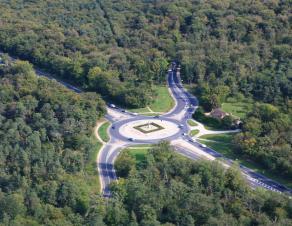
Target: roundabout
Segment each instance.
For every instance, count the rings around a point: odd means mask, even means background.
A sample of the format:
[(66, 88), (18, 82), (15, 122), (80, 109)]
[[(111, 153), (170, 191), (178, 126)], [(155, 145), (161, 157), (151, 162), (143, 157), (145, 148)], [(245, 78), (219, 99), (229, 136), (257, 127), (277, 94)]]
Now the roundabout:
[(119, 134), (127, 139), (133, 139), (136, 141), (145, 141), (158, 140), (165, 139), (172, 136), (177, 135), (180, 133), (180, 129), (178, 126), (178, 124), (168, 119), (154, 119), (151, 118), (147, 119), (143, 119), (127, 122), (120, 126), (118, 130)]
[[(196, 98), (186, 90), (184, 88), (181, 83), (180, 73), (176, 69), (178, 68), (173, 68), (168, 71), (167, 78), (167, 84), (172, 96), (176, 103), (172, 110), (159, 117), (153, 117), (134, 114), (120, 108), (107, 108), (107, 113), (104, 117), (112, 123), (112, 127), (108, 130), (111, 139), (101, 147), (97, 157), (97, 164), (99, 175), (101, 192), (104, 197), (111, 197), (110, 186), (111, 183), (118, 180), (115, 172), (114, 165), (115, 160), (123, 148), (138, 144), (155, 144), (162, 140), (166, 140), (172, 142), (175, 147), (174, 151), (190, 159), (194, 160), (198, 159), (198, 153), (206, 155), (223, 160), (223, 164), (226, 168), (231, 166), (235, 162), (212, 149), (201, 144), (188, 136), (189, 127), (186, 120), (190, 119), (198, 106), (198, 102)], [(260, 187), (272, 191), (282, 193), (292, 194), (292, 190), (276, 182), (251, 169), (240, 164), (239, 166), (241, 171), (252, 188)], [(38, 69), (34, 69), (38, 76), (45, 77), (52, 80), (53, 79), (74, 92), (82, 94), (83, 90), (54, 77), (49, 74)], [(9, 57), (12, 62), (17, 60), (15, 58)]]
[(137, 143), (156, 143), (162, 140), (171, 140), (180, 136), (186, 130), (185, 126), (180, 126), (180, 124), (177, 120), (165, 117), (156, 118), (144, 116), (139, 116), (125, 120), (113, 123), (110, 130), (110, 134), (112, 138), (127, 142), (132, 141), (130, 142)]

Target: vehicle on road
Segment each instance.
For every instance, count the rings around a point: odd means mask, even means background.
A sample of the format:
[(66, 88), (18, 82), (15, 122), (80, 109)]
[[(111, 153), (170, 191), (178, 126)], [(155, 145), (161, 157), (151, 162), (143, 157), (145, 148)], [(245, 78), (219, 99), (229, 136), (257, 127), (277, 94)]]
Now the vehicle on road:
[(117, 107), (113, 104), (108, 105), (112, 108), (116, 108)]
[(115, 126), (112, 126), (112, 129), (115, 129)]
[(155, 118), (159, 118), (161, 116), (157, 115), (155, 116), (153, 117)]
[(132, 115), (137, 116), (139, 114), (135, 112), (133, 113), (132, 114)]
[(179, 128), (183, 128), (184, 126), (185, 125), (181, 124), (180, 123)]
[(187, 133), (182, 133), (183, 136), (187, 136)]
[(204, 148), (208, 147), (204, 144), (201, 144), (199, 145), (203, 148)]
[(135, 139), (133, 138), (128, 138), (129, 141), (135, 141)]

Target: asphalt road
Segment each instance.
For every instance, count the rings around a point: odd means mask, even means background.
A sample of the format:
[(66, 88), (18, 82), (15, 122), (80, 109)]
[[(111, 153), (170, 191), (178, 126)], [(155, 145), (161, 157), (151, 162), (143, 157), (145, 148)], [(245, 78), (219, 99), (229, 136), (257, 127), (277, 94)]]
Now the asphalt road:
[[(182, 85), (179, 73), (169, 72), (167, 78), (169, 87), (176, 101), (176, 107), (169, 112), (159, 117), (162, 120), (168, 120), (177, 124), (178, 126), (183, 125), (180, 132), (165, 139), (170, 141), (175, 139), (182, 138), (194, 146), (214, 157), (217, 158), (223, 159), (225, 164), (230, 166), (234, 163), (233, 160), (226, 158), (223, 155), (208, 147), (202, 147), (200, 143), (192, 139), (191, 137), (181, 135), (184, 133), (188, 134), (187, 120), (191, 118), (198, 105), (197, 99), (185, 90)], [(291, 190), (280, 184), (240, 164), (241, 171), (245, 174), (248, 181), (252, 187), (261, 187), (272, 191), (279, 192), (291, 193)], [(132, 116), (132, 113), (123, 112), (123, 109), (115, 109), (118, 111), (125, 114), (130, 114), (132, 118), (116, 122), (112, 121), (114, 129), (110, 129), (111, 140), (110, 143), (114, 143), (120, 141), (126, 142), (128, 146), (138, 144), (153, 144), (158, 143), (161, 139), (146, 140), (148, 141), (141, 140), (129, 141), (128, 138), (118, 132), (120, 127), (126, 123), (138, 120), (146, 120), (153, 117), (138, 115), (140, 116)], [(101, 173), (104, 177), (104, 194), (109, 197), (110, 193), (108, 187), (110, 183), (116, 180), (116, 177), (113, 165), (116, 158), (120, 151), (117, 147), (118, 151), (107, 152), (108, 150), (100, 152), (104, 160), (99, 164), (105, 165), (109, 164), (109, 169), (107, 173), (103, 170)], [(193, 152), (179, 147), (174, 147), (174, 151), (196, 161), (200, 157)], [(181, 113), (181, 119), (179, 120), (173, 118)], [(107, 158), (108, 154), (111, 158)]]
[[(115, 129), (110, 129), (111, 140), (100, 150), (98, 158), (98, 166), (102, 192), (104, 196), (109, 197), (110, 195), (110, 184), (118, 179), (117, 178), (114, 167), (114, 162), (121, 150), (128, 146), (139, 144), (153, 144), (158, 143), (161, 139), (156, 139), (144, 141), (142, 140), (129, 141), (128, 138), (118, 132), (119, 128), (126, 123), (138, 120), (145, 120), (153, 118), (149, 116), (136, 115), (130, 112), (126, 112), (124, 109), (116, 108), (114, 110), (119, 114), (124, 115), (127, 119), (118, 121), (111, 115), (107, 114), (105, 117), (111, 122)], [(183, 133), (188, 134), (187, 120), (191, 118), (198, 105), (197, 99), (185, 90), (181, 82), (180, 74), (173, 71), (169, 71), (167, 77), (168, 85), (176, 102), (176, 107), (169, 112), (159, 117), (162, 120), (167, 120), (177, 124), (178, 126), (183, 125), (178, 133), (164, 139), (171, 140), (182, 138), (196, 147), (214, 157), (223, 159), (227, 165), (233, 165), (233, 160), (226, 158), (221, 154), (210, 148), (206, 147), (202, 147), (200, 143), (188, 136), (184, 136)], [(261, 187), (276, 192), (283, 192), (288, 194), (292, 194), (292, 190), (240, 164), (241, 171), (246, 175), (248, 181), (252, 187)], [(77, 93), (83, 92), (81, 89), (54, 77), (47, 73), (35, 68), (36, 74), (58, 82), (69, 89)], [(200, 157), (193, 152), (179, 147), (174, 147), (174, 151), (196, 161)], [(10, 57), (13, 62), (17, 59)]]

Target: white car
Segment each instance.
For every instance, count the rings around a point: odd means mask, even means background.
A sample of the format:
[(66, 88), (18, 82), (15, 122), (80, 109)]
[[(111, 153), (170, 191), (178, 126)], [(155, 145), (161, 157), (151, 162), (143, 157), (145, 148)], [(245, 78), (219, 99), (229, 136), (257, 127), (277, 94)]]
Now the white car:
[(208, 147), (204, 144), (200, 144), (201, 147), (205, 148)]
[(133, 113), (132, 114), (132, 115), (137, 116), (139, 114), (135, 112)]
[(168, 72), (172, 72), (172, 69), (169, 69)]
[(116, 108), (117, 107), (113, 104), (110, 104), (111, 109), (112, 108)]

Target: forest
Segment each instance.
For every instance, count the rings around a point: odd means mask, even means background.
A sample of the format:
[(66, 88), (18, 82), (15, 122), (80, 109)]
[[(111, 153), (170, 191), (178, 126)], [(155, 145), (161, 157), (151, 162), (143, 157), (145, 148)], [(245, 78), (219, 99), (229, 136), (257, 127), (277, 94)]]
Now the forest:
[(166, 226), (179, 225), (187, 226), (196, 225), (288, 225), (292, 224), (291, 199), (287, 199), (281, 195), (275, 194), (261, 190), (251, 190), (242, 176), (237, 165), (235, 165), (228, 169), (224, 169), (219, 162), (192, 161), (177, 155), (167, 143), (163, 142), (153, 147), (149, 152), (145, 161), (137, 165), (132, 157), (127, 152), (123, 152), (117, 161), (117, 173), (124, 179), (120, 179), (119, 183), (112, 186), (114, 193), (113, 198), (110, 202), (104, 222), (108, 225), (140, 225), (147, 226), (151, 225), (156, 226), (162, 225)]
[(247, 156), (247, 159), (250, 158), (259, 163), (269, 170), (275, 172), (276, 175), (281, 175), (291, 181), (292, 181), (292, 162), (291, 147), (292, 143), (291, 139), (292, 135), (292, 118), (287, 115), (280, 112), (279, 109), (272, 105), (266, 104), (259, 105), (256, 105), (252, 111), (248, 115), (243, 124), (242, 132), (236, 135), (233, 142), (238, 146), (238, 151), (240, 155)]
[(151, 90), (151, 84), (164, 82), (165, 74), (169, 61), (175, 60), (181, 63), (183, 79), (187, 82), (196, 83), (204, 106), (217, 107), (226, 97), (242, 95), (261, 101), (279, 106), (287, 112), (291, 110), (291, 96), (292, 92), (291, 73), (291, 18), (289, 1), (272, 0), (266, 1), (256, 0), (227, 0), (217, 1), (181, 0), (159, 1), (72, 0), (68, 1), (54, 0), (27, 1), (18, 0), (14, 1), (0, 1), (0, 49), (27, 60), (65, 79), (80, 85), (91, 91), (96, 91), (122, 105), (133, 107), (143, 107), (155, 96)]
[[(0, 124), (2, 129), (0, 133), (1, 166), (0, 179), (0, 225), (86, 225), (135, 226), (162, 225), (166, 226), (179, 225), (288, 225), (292, 223), (292, 201), (283, 195), (261, 190), (251, 190), (236, 165), (226, 170), (218, 162), (191, 161), (175, 154), (169, 144), (164, 142), (153, 147), (146, 156), (145, 160), (139, 164), (124, 151), (116, 162), (117, 174), (121, 177), (118, 184), (112, 184), (113, 197), (108, 201), (100, 197), (99, 190), (90, 180), (97, 177), (96, 171), (91, 175), (87, 168), (92, 155), (98, 147), (90, 138), (92, 128), (98, 118), (102, 117), (105, 112), (104, 103), (99, 96), (94, 93), (75, 94), (53, 81), (36, 76), (31, 64), (19, 60), (11, 65), (0, 67), (1, 91)], [(245, 126), (243, 134), (248, 134), (252, 126), (256, 127), (256, 120), (270, 120), (277, 117), (276, 110), (270, 106), (260, 106), (250, 116), (255, 122)], [(265, 114), (261, 113), (261, 108), (272, 108)], [(263, 129), (251, 130), (259, 134), (265, 133)], [(280, 127), (284, 129), (285, 121)]]
[(90, 186), (91, 180), (98, 177), (96, 170), (92, 172), (86, 169), (92, 164), (93, 157), (93, 167), (96, 168), (95, 158), (98, 147), (95, 141), (91, 137), (92, 131), (97, 119), (103, 116), (105, 112), (105, 104), (97, 94), (93, 93), (76, 94), (55, 82), (47, 79), (37, 77), (31, 65), (26, 62), (19, 61), (12, 65), (0, 68), (0, 151), (0, 225), (83, 225), (83, 216), (89, 212), (91, 206), (96, 202), (93, 197), (99, 198), (99, 188)]
[[(183, 82), (192, 85), (192, 92), (196, 94), (202, 107), (199, 114), (221, 106), (229, 97), (239, 101), (257, 102), (243, 120), (242, 132), (234, 137), (238, 154), (262, 164), (265, 168), (289, 178), (292, 174), (291, 144), (292, 126), (291, 98), (292, 94), (291, 62), (291, 2), (283, 0), (171, 0), (167, 1), (147, 0), (37, 0), (1, 0), (0, 5), (0, 50), (30, 63), (19, 61), (12, 65), (0, 67), (0, 225), (109, 225), (113, 226), (128, 225), (165, 225), (284, 225), (292, 225), (292, 202), (284, 196), (260, 190), (251, 190), (240, 175), (236, 166), (225, 171), (218, 163), (192, 162), (174, 154), (168, 144), (163, 143), (153, 148), (142, 165), (136, 165), (134, 160), (124, 152), (116, 164), (121, 182), (112, 186), (113, 198), (107, 201), (100, 197), (98, 184), (91, 182), (97, 179), (94, 162), (99, 145), (92, 137), (92, 130), (97, 120), (105, 114), (105, 99), (129, 108), (144, 107), (157, 97), (152, 85), (165, 83), (165, 74), (171, 61), (180, 63)], [(31, 64), (40, 68), (63, 80), (82, 87), (86, 92), (78, 95), (51, 81), (35, 76)], [(222, 126), (228, 128), (230, 122), (222, 122)]]

